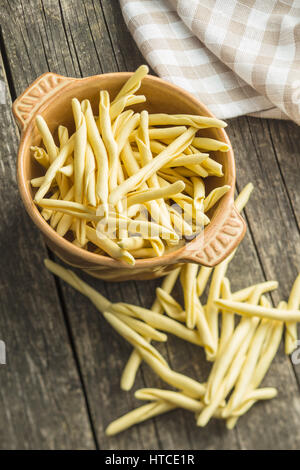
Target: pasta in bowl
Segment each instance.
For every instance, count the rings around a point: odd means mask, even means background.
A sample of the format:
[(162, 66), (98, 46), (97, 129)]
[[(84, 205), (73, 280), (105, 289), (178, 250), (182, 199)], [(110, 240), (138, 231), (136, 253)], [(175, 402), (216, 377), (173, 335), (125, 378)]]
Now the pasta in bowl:
[(209, 266), (216, 265), (232, 252), (245, 233), (245, 224), (233, 204), (235, 177), (234, 157), (224, 128), (226, 124), (216, 118), (198, 101), (187, 92), (162, 80), (147, 74), (149, 68), (142, 66), (134, 73), (114, 73), (79, 79), (69, 78), (50, 73), (42, 75), (14, 102), (13, 111), (22, 131), (18, 160), (18, 179), (21, 195), (28, 213), (44, 235), (49, 246), (61, 259), (98, 277), (108, 280), (143, 279), (158, 277), (167, 273), (180, 263), (191, 262)]

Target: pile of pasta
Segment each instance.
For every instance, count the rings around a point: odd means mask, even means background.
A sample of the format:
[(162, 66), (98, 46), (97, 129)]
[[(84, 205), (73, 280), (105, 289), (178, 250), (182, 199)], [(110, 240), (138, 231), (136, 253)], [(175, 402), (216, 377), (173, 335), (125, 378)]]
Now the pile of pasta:
[[(143, 64), (124, 85), (112, 102), (108, 91), (100, 90), (99, 115), (94, 115), (90, 101), (86, 99), (80, 103), (76, 97), (71, 100), (75, 127), (74, 133), (70, 136), (67, 128), (61, 125), (57, 129), (59, 145), (57, 145), (43, 117), (38, 115), (36, 119), (36, 126), (41, 136), (44, 147), (31, 147), (33, 157), (44, 169), (44, 175), (31, 180), (31, 184), (36, 190), (34, 201), (41, 209), (41, 214), (60, 235), (65, 236), (76, 245), (133, 265), (136, 258), (149, 258), (163, 255), (165, 251), (184, 243), (187, 237), (196, 236), (210, 220), (206, 213), (229, 189), (228, 185), (219, 186), (206, 195), (204, 179), (210, 176), (222, 177), (223, 173), (222, 165), (212, 158), (209, 152), (219, 151), (227, 152), (229, 147), (226, 143), (203, 136), (196, 137), (197, 130), (211, 128), (222, 128), (227, 125), (220, 120), (203, 116), (189, 115), (150, 114), (145, 110), (138, 113), (127, 107), (147, 101), (145, 96), (136, 94), (149, 68)], [(109, 224), (116, 228), (108, 233), (105, 227)], [(189, 216), (188, 222), (182, 214), (182, 208)]]
[[(174, 270), (164, 278), (161, 287), (157, 288), (155, 300), (151, 309), (125, 303), (112, 303), (91, 287), (71, 271), (49, 260), (45, 260), (46, 267), (80, 292), (88, 297), (110, 324), (134, 349), (126, 365), (121, 378), (121, 388), (128, 391), (132, 388), (137, 371), (142, 361), (145, 361), (160, 378), (174, 389), (145, 388), (135, 391), (135, 397), (148, 403), (128, 413), (110, 424), (105, 432), (110, 436), (122, 431), (133, 425), (176, 408), (183, 408), (193, 412), (198, 426), (205, 426), (211, 418), (225, 419), (227, 429), (232, 429), (239, 418), (249, 410), (256, 402), (273, 398), (278, 394), (274, 387), (259, 387), (271, 364), (280, 344), (285, 325), (285, 353), (290, 354), (297, 346), (297, 324), (300, 320), (300, 274), (296, 279), (289, 296), (288, 302), (281, 301), (277, 308), (273, 308), (265, 294), (279, 287), (275, 280), (252, 285), (232, 293), (230, 283), (225, 273), (234, 254), (214, 268), (200, 267), (194, 264), (187, 264)], [(165, 359), (150, 341), (167, 341), (166, 333), (172, 334), (184, 340), (204, 348), (208, 360), (213, 362), (207, 381), (203, 383), (172, 370)], [(254, 186), (248, 184), (238, 196), (235, 203), (239, 212), (243, 209)], [(183, 291), (184, 308), (177, 302), (171, 294), (178, 277)], [(208, 283), (211, 276), (206, 305), (202, 305), (201, 299)]]

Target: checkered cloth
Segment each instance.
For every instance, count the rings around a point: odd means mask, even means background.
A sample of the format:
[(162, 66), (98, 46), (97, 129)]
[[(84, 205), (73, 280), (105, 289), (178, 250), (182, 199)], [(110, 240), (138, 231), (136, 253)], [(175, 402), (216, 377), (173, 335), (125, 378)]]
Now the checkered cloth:
[(120, 0), (123, 16), (139, 48), (147, 61), (159, 76), (187, 90), (208, 106), (213, 113), (220, 118), (229, 118), (245, 114), (250, 114), (261, 117), (293, 119), (300, 125), (300, 0), (124, 0)]

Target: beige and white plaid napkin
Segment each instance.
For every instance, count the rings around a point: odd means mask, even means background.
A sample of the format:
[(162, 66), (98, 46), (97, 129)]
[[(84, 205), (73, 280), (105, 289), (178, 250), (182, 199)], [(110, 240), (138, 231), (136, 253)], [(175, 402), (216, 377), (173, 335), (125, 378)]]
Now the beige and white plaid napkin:
[(127, 0), (120, 0), (122, 11), (127, 25), (144, 57), (159, 76), (186, 89), (207, 105), (212, 112), (220, 118), (229, 118), (245, 114), (274, 118), (289, 118), (300, 124), (300, 0)]

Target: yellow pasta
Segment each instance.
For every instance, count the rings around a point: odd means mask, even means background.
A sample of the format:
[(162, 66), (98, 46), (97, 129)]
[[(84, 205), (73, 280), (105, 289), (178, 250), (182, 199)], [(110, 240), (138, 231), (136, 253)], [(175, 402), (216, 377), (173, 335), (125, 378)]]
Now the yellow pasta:
[[(271, 364), (272, 361), (278, 349), (281, 340), (283, 328), (283, 322), (273, 321), (272, 324), (272, 331), (267, 344), (256, 366), (255, 371), (251, 379), (251, 388), (255, 389), (255, 388), (259, 386)], [(279, 308), (285, 308), (286, 304), (287, 303), (283, 302), (279, 304)]]
[(185, 312), (179, 303), (167, 292), (163, 289), (161, 288), (157, 288), (156, 291), (157, 298), (162, 306), (164, 311), (166, 312), (168, 316), (178, 321), (185, 322), (186, 320), (186, 314)]
[(58, 149), (55, 143), (51, 133), (47, 125), (47, 124), (41, 115), (36, 116), (36, 125), (42, 137), (46, 150), (49, 160), (50, 165), (56, 158), (58, 154)]
[(271, 291), (277, 288), (279, 286), (278, 285), (277, 281), (268, 281), (266, 282), (259, 283), (248, 287), (235, 292), (231, 295), (232, 300), (242, 302), (248, 300), (251, 295), (256, 288), (260, 289), (261, 294)]
[(225, 385), (223, 383), (218, 389), (211, 402), (206, 406), (203, 409), (199, 415), (197, 419), (197, 426), (204, 427), (207, 423), (218, 407), (223, 398), (224, 394)]
[(105, 318), (115, 330), (131, 344), (134, 346), (144, 349), (154, 358), (161, 364), (164, 366), (168, 365), (166, 362), (158, 351), (139, 334), (122, 321), (115, 315), (108, 312), (104, 312), (103, 314)]
[(181, 273), (181, 277), (180, 277), (184, 295), (184, 299), (186, 316), (186, 324), (188, 328), (192, 329), (195, 327), (196, 323), (197, 316), (195, 302), (196, 282), (196, 278), (198, 270), (198, 264), (188, 263), (183, 266)]
[(204, 199), (204, 211), (206, 212), (217, 203), (220, 198), (229, 191), (230, 187), (231, 186), (225, 185), (224, 186), (216, 188), (210, 192), (208, 196)]
[[(186, 164), (184, 168), (177, 168), (177, 171), (186, 176), (192, 176), (196, 175), (201, 177), (204, 178), (208, 176), (209, 175), (208, 171), (204, 169), (201, 165), (197, 164)], [(205, 158), (202, 163), (206, 160), (206, 156)]]
[(59, 172), (68, 177), (71, 177), (73, 175), (74, 171), (74, 167), (73, 163), (71, 163), (63, 167), (59, 170)]
[[(193, 144), (198, 128), (215, 127), (224, 127), (225, 123), (217, 119), (204, 116), (182, 114), (178, 115), (150, 114), (144, 109), (140, 114), (126, 108), (145, 101), (145, 96), (135, 94), (148, 71), (148, 66), (141, 66), (124, 84), (112, 101), (107, 90), (100, 90), (99, 115), (94, 116), (90, 101), (86, 98), (80, 103), (77, 98), (72, 98), (72, 109), (76, 132), (69, 138), (69, 129), (61, 125), (57, 129), (59, 144), (58, 148), (44, 119), (38, 115), (36, 124), (46, 148), (32, 147), (33, 157), (46, 169), (45, 176), (32, 179), (32, 187), (36, 187), (35, 201), (43, 208), (43, 214), (61, 237), (70, 232), (75, 246), (91, 250), (87, 237), (98, 221), (108, 225), (114, 217), (119, 224), (113, 236), (113, 242), (121, 248), (118, 244), (136, 232), (141, 233), (160, 227), (160, 232), (146, 236), (146, 242), (130, 249), (129, 257), (125, 257), (126, 262), (134, 263), (133, 255), (139, 258), (143, 257), (162, 256), (166, 248), (185, 243), (185, 238), (200, 231), (210, 220), (204, 215), (205, 186), (201, 178), (213, 174), (222, 175), (222, 166), (206, 153), (200, 152)], [(186, 211), (191, 220), (187, 222), (178, 211), (174, 211), (173, 202)], [(96, 253), (111, 255), (100, 247), (98, 242)], [(53, 195), (57, 185), (59, 192), (53, 204)], [(210, 139), (215, 146), (219, 148), (220, 142)], [(143, 203), (148, 213), (143, 212)], [(74, 194), (70, 198), (70, 188)], [(119, 251), (109, 249), (110, 253)], [(109, 204), (113, 206), (109, 211)]]
[(146, 101), (146, 97), (143, 95), (139, 95), (129, 94), (123, 96), (117, 100), (114, 100), (114, 101), (110, 107), (110, 117), (111, 121), (113, 121), (119, 116), (120, 116), (123, 111), (125, 107), (130, 106), (136, 104), (142, 103)]
[(64, 146), (60, 151), (58, 155), (49, 167), (46, 172), (44, 177), (44, 181), (35, 195), (35, 201), (38, 202), (46, 195), (54, 179), (57, 172), (64, 164), (67, 158), (72, 152), (74, 149), (74, 144), (75, 136), (73, 135)]
[(133, 116), (134, 112), (133, 110), (128, 110), (123, 112), (114, 120), (114, 121), (112, 125), (113, 134), (115, 138), (120, 134), (120, 132), (123, 128), (128, 120)]
[(136, 259), (145, 258), (143, 259), (151, 258), (162, 255), (162, 253), (158, 254), (156, 250), (154, 248), (150, 247), (146, 247), (142, 248), (133, 250), (130, 251), (131, 255)]
[[(170, 184), (175, 183), (179, 180), (183, 181), (185, 185), (185, 191), (190, 197), (189, 202), (193, 203), (192, 197), (193, 195), (193, 187), (191, 183), (183, 176), (178, 173), (173, 169), (168, 169), (164, 168), (163, 170), (158, 171), (158, 179), (161, 187), (168, 187), (169, 185)], [(182, 198), (185, 197), (183, 198), (187, 199), (185, 194)]]
[(193, 229), (191, 225), (185, 221), (181, 214), (173, 207), (172, 207), (168, 205), (167, 209), (170, 213), (170, 217), (172, 222), (174, 226), (175, 231), (176, 231), (184, 236), (191, 236), (193, 233)]
[(35, 146), (31, 146), (30, 149), (35, 160), (46, 169), (48, 168), (50, 163), (48, 154), (47, 153), (43, 148)]
[(81, 106), (85, 117), (87, 129), (87, 134), (89, 142), (93, 150), (95, 157), (97, 165), (96, 192), (100, 202), (104, 205), (104, 213), (108, 212), (107, 211), (108, 191), (108, 158), (106, 150), (102, 139), (95, 121), (90, 103), (88, 100), (84, 100)]
[[(215, 394), (224, 377), (233, 358), (236, 353), (247, 336), (249, 338), (255, 329), (259, 319), (246, 319), (241, 321), (234, 331), (233, 335), (224, 346), (213, 365), (211, 373), (208, 381), (207, 390), (205, 398), (206, 402), (209, 403), (211, 399)], [(255, 308), (261, 294), (260, 290), (256, 289), (251, 297), (250, 302), (255, 306)], [(229, 301), (221, 301), (224, 302), (231, 302)], [(230, 310), (227, 307), (226, 310)]]
[[(121, 379), (121, 388), (124, 390), (130, 390), (133, 385), (137, 371), (142, 360), (140, 355), (137, 350), (134, 350), (131, 355), (124, 369)], [(176, 282), (178, 276), (180, 272), (181, 268), (177, 268), (165, 277), (162, 284), (162, 289), (170, 294)], [(151, 311), (155, 312), (159, 314), (163, 313), (162, 307), (157, 298), (151, 307)]]
[(142, 356), (144, 360), (153, 370), (159, 377), (167, 383), (181, 390), (187, 395), (193, 398), (199, 398), (203, 397), (206, 389), (205, 385), (202, 384), (193, 379), (182, 374), (176, 372), (172, 370), (167, 366), (163, 365), (159, 360), (145, 349), (138, 346), (137, 345), (137, 349)]
[[(49, 220), (52, 217), (53, 211), (49, 209), (43, 209), (41, 212), (41, 214), (45, 220)], [(59, 191), (54, 192), (50, 198), (51, 199), (57, 199), (59, 196)]]
[(205, 187), (204, 183), (202, 179), (198, 177), (191, 177), (191, 179), (193, 186), (194, 194), (193, 192), (194, 207), (198, 210), (199, 210), (203, 211), (204, 207), (205, 191)]
[(182, 393), (176, 392), (170, 390), (166, 390), (150, 388), (146, 388), (144, 389), (140, 389), (135, 392), (135, 398), (142, 400), (160, 401), (160, 400), (168, 402), (179, 408), (183, 408), (190, 411), (196, 413), (202, 410), (204, 404)]
[(198, 128), (207, 128), (211, 127), (222, 128), (226, 127), (226, 122), (213, 118), (202, 116), (190, 115), (180, 114), (176, 115), (162, 114), (149, 114), (149, 123), (151, 126), (160, 125), (183, 125), (190, 126)]
[(95, 177), (96, 168), (94, 155), (91, 147), (89, 143), (87, 143), (86, 150), (86, 164), (84, 176), (84, 192), (86, 196), (87, 203), (96, 208), (97, 203), (96, 196), (96, 175)]
[(209, 267), (203, 266), (201, 266), (197, 278), (197, 293), (200, 298), (205, 289), (208, 281), (213, 269)]
[(62, 279), (69, 284), (74, 288), (84, 295), (88, 297), (91, 302), (102, 312), (107, 311), (111, 307), (111, 303), (103, 296), (99, 292), (92, 288), (86, 283), (79, 278), (75, 273), (68, 269), (66, 269), (54, 262), (46, 258), (44, 261), (46, 268), (54, 274)]
[(140, 423), (146, 420), (172, 410), (176, 408), (173, 404), (167, 402), (161, 401), (156, 402), (147, 404), (133, 410), (121, 417), (111, 423), (106, 429), (105, 433), (109, 436), (117, 434), (127, 429), (135, 424)]
[(133, 94), (140, 88), (142, 79), (146, 76), (149, 71), (149, 68), (145, 65), (141, 65), (130, 78), (123, 86), (115, 98), (113, 102), (114, 103), (123, 96)]
[(194, 306), (196, 318), (196, 326), (202, 343), (207, 354), (213, 355), (214, 351), (214, 345), (212, 335), (206, 318), (204, 309), (198, 297), (195, 288), (193, 292), (194, 298)]
[(114, 258), (119, 259), (129, 264), (134, 264), (134, 259), (132, 255), (127, 251), (118, 246), (113, 240), (107, 237), (102, 233), (100, 237), (97, 233), (96, 230), (91, 227), (87, 226), (86, 229), (86, 233), (87, 239), (93, 243)]
[(31, 186), (35, 188), (39, 188), (42, 184), (44, 181), (44, 176), (40, 176), (42, 177), (37, 177), (30, 180)]
[(81, 203), (83, 200), (83, 188), (85, 165), (85, 157), (87, 141), (87, 131), (86, 122), (83, 114), (81, 111), (81, 107), (79, 102), (76, 98), (72, 98), (72, 107), (76, 129), (75, 139), (74, 146), (74, 197), (75, 201)]
[(178, 156), (173, 159), (162, 168), (169, 168), (180, 167), (182, 166), (187, 168), (188, 169), (192, 167), (195, 171), (190, 170), (192, 174), (194, 173), (198, 174), (200, 172), (203, 174), (200, 176), (207, 176), (206, 172), (201, 169), (200, 171), (198, 165), (202, 163), (208, 156), (208, 154), (196, 153), (195, 154), (183, 156)]
[(247, 392), (247, 388), (250, 382), (255, 369), (262, 346), (269, 327), (269, 322), (264, 320), (263, 320), (258, 327), (254, 335), (249, 348), (247, 355), (236, 384), (233, 392), (227, 405), (227, 413), (223, 412), (224, 418), (230, 415), (234, 409), (238, 407), (243, 401)]
[[(73, 218), (72, 216), (57, 211), (52, 221), (52, 226), (57, 228), (56, 229), (57, 233), (58, 233), (62, 236), (68, 231), (71, 226)], [(64, 198), (64, 201), (72, 201), (74, 198), (74, 186), (73, 184)]]
[(69, 139), (69, 133), (68, 129), (64, 126), (60, 125), (58, 128), (58, 136), (60, 147), (61, 148), (66, 144)]
[(202, 345), (200, 338), (196, 331), (188, 329), (183, 325), (172, 319), (147, 309), (133, 305), (120, 303), (117, 303), (113, 305), (112, 309), (118, 313), (123, 313), (141, 319), (153, 327), (160, 330), (170, 333), (196, 345)]
[(173, 158), (175, 152), (184, 147), (189, 143), (196, 130), (195, 128), (190, 128), (184, 133), (180, 136), (154, 159), (147, 164), (136, 173), (128, 178), (125, 182), (116, 189), (110, 193), (109, 200), (111, 204), (114, 204), (126, 194), (145, 181), (153, 174), (159, 170), (165, 163)]
[(145, 246), (146, 242), (144, 238), (138, 236), (134, 236), (134, 237), (120, 239), (122, 240), (118, 242), (118, 244), (122, 249), (129, 250), (134, 250), (142, 248)]
[(239, 194), (235, 200), (235, 205), (238, 211), (241, 212), (244, 208), (245, 207), (254, 188), (252, 183), (248, 183)]
[(158, 199), (163, 198), (167, 199), (182, 192), (184, 190), (185, 186), (184, 182), (180, 181), (172, 184), (165, 189), (163, 188), (151, 189), (139, 192), (135, 192), (133, 195), (128, 195), (127, 200), (127, 207), (136, 204), (142, 204), (149, 201)]
[(146, 338), (150, 338), (151, 340), (160, 341), (167, 341), (167, 335), (156, 330), (156, 329), (149, 325), (135, 318), (130, 317), (121, 313), (115, 313), (114, 315), (122, 321), (128, 326), (134, 330), (138, 333)]
[[(226, 310), (222, 310), (222, 320), (220, 338), (218, 348), (221, 352), (224, 346), (232, 335), (234, 330), (234, 314), (226, 312)], [(227, 278), (223, 278), (221, 285), (221, 294), (223, 299), (231, 299), (232, 296), (230, 288), (230, 283)]]
[(214, 175), (219, 177), (223, 176), (223, 172), (222, 165), (209, 157), (205, 159), (204, 159), (202, 163), (202, 165), (208, 173), (210, 175)]
[[(235, 254), (236, 250), (234, 250), (231, 255), (217, 266), (214, 270), (208, 297), (206, 311), (208, 320), (213, 337), (214, 342), (215, 346), (215, 351), (212, 356), (208, 355), (207, 356), (208, 359), (213, 359), (217, 353), (218, 343), (218, 305), (213, 301), (219, 298), (222, 280), (225, 276), (228, 266), (230, 262), (233, 258)], [(253, 186), (250, 182), (239, 194), (235, 200), (235, 204), (238, 211), (241, 212), (247, 203), (253, 189)]]
[(218, 300), (214, 302), (219, 306), (223, 307), (230, 311), (234, 311), (242, 315), (245, 315), (251, 317), (253, 316), (262, 318), (266, 318), (272, 320), (276, 320), (288, 322), (300, 322), (300, 310), (295, 310), (268, 308), (265, 307), (252, 305), (240, 302), (235, 302), (228, 300)]
[(227, 152), (230, 148), (228, 144), (224, 143), (224, 142), (209, 138), (197, 137), (195, 137), (192, 142), (192, 145), (200, 149), (206, 150), (215, 151)]
[(120, 127), (116, 136), (116, 140), (118, 147), (118, 152), (121, 153), (125, 145), (128, 140), (129, 136), (133, 129), (134, 129), (139, 125), (140, 119), (140, 115), (141, 114), (138, 113), (134, 114), (126, 120), (124, 122)]

